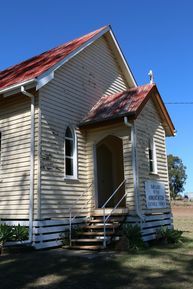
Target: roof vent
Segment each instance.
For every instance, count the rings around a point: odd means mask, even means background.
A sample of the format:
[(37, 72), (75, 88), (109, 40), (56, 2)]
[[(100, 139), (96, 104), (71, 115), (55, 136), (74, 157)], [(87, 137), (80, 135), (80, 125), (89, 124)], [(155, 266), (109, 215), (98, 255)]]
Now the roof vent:
[(151, 69), (148, 74), (148, 75), (150, 78), (150, 84), (154, 83), (154, 78), (153, 71)]

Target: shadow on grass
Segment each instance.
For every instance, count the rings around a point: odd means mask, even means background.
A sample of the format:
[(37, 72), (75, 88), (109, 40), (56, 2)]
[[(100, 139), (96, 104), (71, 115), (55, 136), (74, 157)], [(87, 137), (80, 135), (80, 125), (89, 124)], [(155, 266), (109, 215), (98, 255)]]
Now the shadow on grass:
[[(179, 252), (176, 248), (172, 249), (159, 246), (159, 247), (148, 248), (136, 253), (129, 254), (127, 253), (114, 253), (110, 252), (100, 253), (78, 253), (68, 252), (61, 249), (21, 254), (17, 255), (4, 256), (0, 257), (0, 289), (22, 289), (26, 288), (30, 289), (34, 288), (43, 289), (49, 288), (50, 289), (100, 289), (104, 288), (109, 289), (124, 289), (128, 288), (153, 289), (192, 288), (193, 280), (190, 273), (193, 265), (193, 256)], [(183, 287), (185, 283), (186, 287)]]
[(193, 242), (192, 238), (184, 236), (182, 236), (182, 243), (184, 244), (189, 243), (187, 244), (192, 244), (193, 247)]

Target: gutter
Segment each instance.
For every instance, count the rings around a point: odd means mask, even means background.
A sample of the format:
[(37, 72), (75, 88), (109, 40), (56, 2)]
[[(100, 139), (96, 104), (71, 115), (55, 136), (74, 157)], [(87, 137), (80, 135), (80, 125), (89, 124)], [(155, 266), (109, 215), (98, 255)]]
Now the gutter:
[(137, 160), (136, 143), (136, 138), (135, 123), (132, 124), (128, 122), (128, 118), (126, 117), (124, 117), (124, 123), (127, 127), (131, 128), (131, 134), (132, 152), (132, 165), (134, 184), (134, 190), (135, 204), (136, 212), (139, 218), (140, 218), (140, 222), (143, 222), (145, 218), (140, 209), (139, 202), (140, 201), (139, 194), (138, 174), (137, 164)]
[(5, 97), (11, 94), (15, 94), (17, 92), (14, 90), (18, 90), (18, 92), (21, 92), (21, 87), (25, 85), (29, 85), (34, 84), (34, 87), (37, 81), (36, 79), (31, 79), (23, 82), (21, 82), (19, 83), (0, 90), (0, 94), (5, 94), (4, 97)]
[(35, 96), (25, 90), (24, 86), (21, 86), (20, 90), (22, 94), (31, 98), (31, 135), (30, 154), (30, 191), (29, 210), (29, 240), (32, 244), (33, 238), (33, 220), (34, 202), (34, 159), (35, 141)]

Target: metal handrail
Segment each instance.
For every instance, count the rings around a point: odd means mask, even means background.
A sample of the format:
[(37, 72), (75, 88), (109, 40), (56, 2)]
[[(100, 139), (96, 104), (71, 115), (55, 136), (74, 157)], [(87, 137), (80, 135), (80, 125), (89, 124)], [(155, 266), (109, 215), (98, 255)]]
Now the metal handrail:
[(105, 221), (107, 222), (110, 217), (112, 214), (116, 209), (121, 202), (127, 194), (127, 191), (119, 201), (116, 206), (112, 209), (111, 213), (106, 217)]
[(85, 195), (86, 192), (88, 192), (88, 190), (92, 187), (93, 183), (93, 181), (92, 181), (88, 188), (81, 194), (73, 204), (73, 207), (72, 205), (70, 209), (69, 207), (69, 211), (73, 209), (76, 204), (77, 204), (82, 197), (84, 195)]
[(125, 184), (125, 178), (121, 183), (116, 189), (106, 202), (104, 204), (102, 207), (102, 208), (106, 207), (106, 206), (108, 203), (117, 192), (123, 184), (124, 182)]
[(91, 197), (92, 198), (88, 198), (90, 199), (80, 208), (79, 213), (75, 215), (72, 218), (72, 212), (74, 208), (75, 210), (75, 206), (80, 200), (89, 190), (93, 185), (93, 181), (92, 181), (88, 188), (81, 194), (73, 204), (74, 205), (70, 208), (69, 209), (69, 243), (71, 247), (72, 231), (72, 223), (74, 220), (79, 214), (88, 204), (93, 198), (93, 191)]
[(106, 216), (105, 212), (106, 206), (108, 203), (117, 192), (123, 185), (124, 183), (125, 185), (126, 179), (124, 179), (121, 183), (116, 189), (113, 193), (105, 203), (102, 207), (103, 209), (103, 220), (104, 230), (104, 234), (103, 245), (105, 249), (106, 247), (106, 223), (112, 214), (124, 198), (127, 194), (127, 192), (125, 193), (115, 206), (107, 217)]

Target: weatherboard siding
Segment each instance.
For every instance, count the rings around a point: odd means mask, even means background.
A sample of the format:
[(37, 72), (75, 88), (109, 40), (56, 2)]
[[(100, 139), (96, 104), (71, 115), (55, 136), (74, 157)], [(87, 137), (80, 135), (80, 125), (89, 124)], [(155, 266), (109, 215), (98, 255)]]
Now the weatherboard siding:
[[(140, 202), (141, 208), (145, 213), (162, 212), (170, 210), (168, 177), (167, 158), (165, 140), (165, 132), (158, 112), (154, 104), (152, 99), (150, 99), (138, 117), (136, 121), (137, 147), (137, 154), (138, 170), (139, 180)], [(146, 208), (145, 183), (146, 180), (153, 180), (161, 182), (165, 185), (166, 196), (167, 202), (167, 209), (159, 209), (151, 210)], [(157, 175), (153, 175), (149, 173), (149, 156), (148, 147), (149, 139), (154, 139), (155, 144), (156, 148), (157, 164)]]
[[(31, 121), (31, 99), (22, 95), (15, 95), (6, 98), (0, 97), (0, 130), (2, 135), (1, 156), (0, 185), (0, 218), (13, 219), (29, 219), (29, 200), (30, 178), (30, 143)], [(37, 206), (36, 198), (37, 188), (37, 122), (38, 114), (37, 105), (37, 101), (36, 99), (35, 122), (35, 170), (34, 181), (35, 185), (34, 200), (34, 205), (35, 211)]]
[[(87, 152), (88, 147), (86, 144), (86, 133), (78, 129), (77, 125), (102, 95), (109, 94), (124, 90), (127, 86), (121, 71), (113, 55), (104, 38), (101, 38), (88, 47), (56, 71), (54, 79), (40, 90), (41, 109), (42, 113), (41, 130), (41, 205), (41, 218), (50, 218), (63, 217), (67, 215), (74, 201), (89, 187), (91, 180), (89, 175), (90, 169), (90, 165), (93, 160), (92, 155)], [(78, 147), (78, 180), (64, 180), (64, 139), (65, 129), (68, 124), (76, 128)], [(75, 208), (77, 213), (83, 204), (90, 198), (91, 192), (88, 192)], [(84, 214), (88, 211), (87, 207)]]

